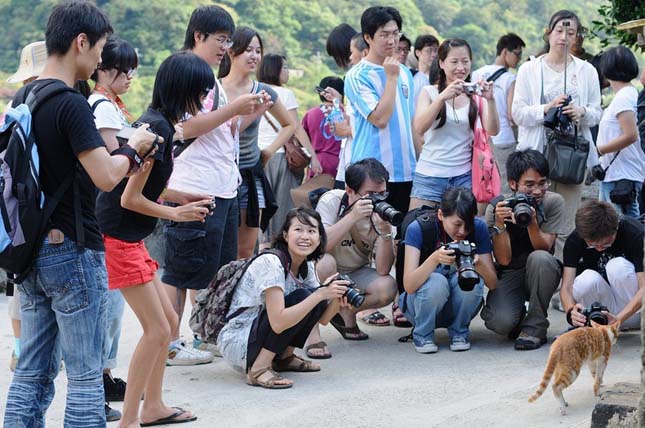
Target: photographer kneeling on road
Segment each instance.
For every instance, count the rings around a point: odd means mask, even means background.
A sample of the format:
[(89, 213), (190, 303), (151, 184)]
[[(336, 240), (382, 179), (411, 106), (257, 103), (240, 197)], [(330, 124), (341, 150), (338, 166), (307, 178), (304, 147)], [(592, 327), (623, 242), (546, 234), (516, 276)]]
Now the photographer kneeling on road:
[[(326, 250), (328, 252), (317, 264), (318, 278), (325, 278), (336, 272), (347, 275), (364, 294), (364, 302), (358, 307), (344, 308), (339, 311), (342, 321), (337, 316), (331, 323), (346, 340), (365, 340), (369, 337), (357, 327), (356, 313), (365, 309), (380, 308), (393, 302), (397, 289), (395, 280), (389, 273), (394, 262), (393, 231), (392, 225), (381, 216), (389, 217), (380, 210), (379, 205), (386, 206), (384, 200), (388, 195), (386, 189), (389, 173), (381, 163), (373, 158), (368, 158), (350, 165), (346, 170), (345, 176), (346, 190), (330, 190), (320, 198), (316, 209), (320, 213), (328, 238)], [(375, 260), (375, 268), (371, 267), (372, 260)], [(310, 337), (310, 342), (314, 342), (314, 337)], [(389, 206), (391, 211), (396, 211)], [(399, 217), (403, 215), (397, 212)]]
[(645, 286), (645, 275), (643, 268), (644, 229), (642, 224), (637, 220), (627, 217), (620, 218), (612, 205), (607, 202), (592, 200), (583, 204), (576, 214), (575, 220), (576, 228), (566, 241), (564, 249), (564, 266), (560, 296), (567, 313), (567, 321), (573, 326), (585, 326), (586, 317), (581, 312), (586, 308), (590, 308), (593, 302), (598, 302), (608, 309), (607, 317), (610, 324), (617, 322), (624, 328), (640, 328), (640, 314)]
[[(506, 199), (501, 196), (493, 200), (486, 209), (486, 220), (492, 240), (498, 279), (497, 287), (489, 292), (481, 315), (487, 328), (515, 340), (515, 350), (536, 350), (547, 341), (547, 331), (549, 324), (547, 317), (548, 304), (560, 281), (561, 273), (560, 262), (552, 255), (557, 234), (565, 233), (564, 212), (564, 200), (560, 194), (546, 191), (550, 185), (548, 177), (549, 167), (545, 158), (539, 151), (529, 149), (510, 153), (506, 163), (509, 186), (514, 195)], [(525, 301), (529, 301), (528, 312), (525, 306)]]
[[(408, 226), (404, 236), (405, 252), (403, 284), (406, 291), (399, 296), (399, 305), (405, 315), (414, 325), (413, 340), (416, 351), (420, 353), (436, 353), (438, 348), (434, 341), (434, 332), (436, 327), (447, 327), (451, 341), (450, 348), (453, 352), (470, 350), (469, 325), (481, 307), (485, 284), (490, 290), (495, 289), (497, 281), (491, 253), (491, 243), (484, 221), (475, 217), (477, 213), (477, 202), (471, 191), (463, 186), (446, 189), (435, 216), (419, 217)], [(420, 221), (425, 221), (427, 226), (422, 226)]]

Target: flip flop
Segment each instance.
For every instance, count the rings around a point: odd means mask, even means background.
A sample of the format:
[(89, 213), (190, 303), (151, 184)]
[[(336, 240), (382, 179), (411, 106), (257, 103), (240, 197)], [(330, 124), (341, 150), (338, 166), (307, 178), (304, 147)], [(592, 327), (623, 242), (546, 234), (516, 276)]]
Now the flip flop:
[[(330, 322), (333, 327), (338, 331), (345, 340), (356, 341), (361, 341), (369, 339), (369, 336), (358, 328), (358, 326), (350, 327), (345, 327), (344, 321), (340, 315), (336, 314)], [(354, 336), (348, 336), (350, 335), (356, 335)]]
[(164, 425), (177, 424), (191, 422), (197, 420), (197, 417), (195, 416), (188, 418), (177, 419), (177, 417), (182, 415), (186, 413), (186, 411), (179, 407), (173, 407), (176, 411), (176, 412), (164, 418), (161, 418), (155, 421), (149, 422), (140, 422), (140, 427), (159, 426)]
[(311, 354), (309, 351), (312, 349), (319, 349), (323, 350), (328, 346), (325, 341), (321, 341), (307, 346), (305, 348), (306, 355), (310, 358), (315, 359), (328, 359), (332, 357), (332, 355), (328, 350), (326, 353), (320, 354)]
[(377, 326), (390, 326), (390, 320), (383, 314), (380, 311), (376, 311), (362, 318), (362, 321), (370, 325)]
[(413, 327), (411, 323), (400, 310), (398, 306), (399, 305), (392, 305), (393, 319), (393, 323), (395, 327), (404, 328), (408, 328)]

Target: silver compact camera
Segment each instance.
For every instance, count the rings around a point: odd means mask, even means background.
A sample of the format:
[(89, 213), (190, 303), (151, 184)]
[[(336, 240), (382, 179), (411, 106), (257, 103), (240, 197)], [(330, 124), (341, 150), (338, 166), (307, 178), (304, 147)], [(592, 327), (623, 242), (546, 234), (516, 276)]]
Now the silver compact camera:
[(463, 83), (462, 88), (465, 94), (470, 95), (481, 95), (483, 89), (481, 85), (478, 83), (471, 83), (465, 82), (467, 83)]

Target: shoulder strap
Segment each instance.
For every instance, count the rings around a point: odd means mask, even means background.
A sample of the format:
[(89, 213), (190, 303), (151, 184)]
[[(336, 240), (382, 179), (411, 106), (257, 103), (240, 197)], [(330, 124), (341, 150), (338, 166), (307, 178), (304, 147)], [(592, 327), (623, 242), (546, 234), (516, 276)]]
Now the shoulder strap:
[[(190, 138), (192, 139), (187, 139), (180, 141), (174, 142), (173, 157), (176, 158), (191, 145), (197, 138)], [(219, 99), (219, 85), (217, 81), (213, 90), (214, 91), (213, 96), (213, 102), (212, 106), (211, 111), (214, 111), (218, 109)]]
[(502, 75), (507, 72), (508, 72), (508, 69), (504, 67), (499, 69), (489, 77), (486, 81), (489, 82), (493, 82), (499, 78)]
[(277, 127), (269, 117), (268, 113), (264, 111), (263, 116), (265, 119), (276, 133), (279, 133), (279, 129)]
[(93, 103), (91, 107), (93, 114), (100, 103), (111, 101), (106, 98), (100, 98)]

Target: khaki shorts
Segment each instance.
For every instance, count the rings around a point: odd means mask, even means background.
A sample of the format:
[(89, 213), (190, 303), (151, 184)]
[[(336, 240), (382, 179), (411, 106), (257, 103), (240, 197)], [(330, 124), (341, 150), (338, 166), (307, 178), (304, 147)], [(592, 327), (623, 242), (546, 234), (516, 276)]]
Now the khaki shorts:
[(20, 310), (20, 294), (17, 287), (14, 286), (14, 295), (8, 297), (8, 312), (10, 320), (14, 320), (21, 321)]
[(365, 293), (371, 284), (379, 278), (381, 277), (374, 268), (366, 266), (354, 271), (350, 273), (346, 273), (354, 282), (361, 293)]

